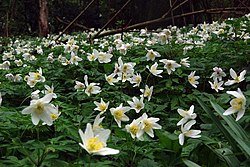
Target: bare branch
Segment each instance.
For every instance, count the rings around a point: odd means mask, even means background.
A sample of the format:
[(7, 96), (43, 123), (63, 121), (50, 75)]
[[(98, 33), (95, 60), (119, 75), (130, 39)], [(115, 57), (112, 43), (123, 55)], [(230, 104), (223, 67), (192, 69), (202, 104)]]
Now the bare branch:
[(65, 27), (65, 28), (59, 35), (55, 40), (56, 42), (62, 35), (63, 34), (64, 34), (69, 27), (81, 16), (84, 12), (86, 12), (87, 9), (92, 5), (95, 0), (92, 0), (78, 15), (79, 16), (77, 16), (72, 20), (70, 24), (69, 23), (67, 27)]
[[(171, 17), (164, 18), (160, 17), (162, 18), (159, 18), (151, 20), (144, 22), (139, 23), (129, 26), (125, 28), (121, 28), (104, 32), (95, 37), (95, 38), (99, 38), (102, 37), (119, 33), (126, 31), (127, 31), (141, 27), (143, 27), (157, 23), (170, 20), (173, 18)], [(236, 13), (242, 10), (246, 9), (246, 7), (233, 7), (231, 8), (219, 8), (213, 9), (201, 10), (188, 13), (178, 15), (174, 16), (173, 17), (174, 19), (192, 15), (204, 13), (204, 12), (211, 13)]]

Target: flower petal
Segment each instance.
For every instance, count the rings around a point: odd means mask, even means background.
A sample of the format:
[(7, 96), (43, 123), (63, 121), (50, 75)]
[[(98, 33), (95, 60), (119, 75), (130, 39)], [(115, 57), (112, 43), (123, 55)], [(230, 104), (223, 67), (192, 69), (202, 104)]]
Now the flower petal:
[(117, 154), (121, 151), (118, 150), (106, 147), (102, 149), (97, 152), (94, 152), (94, 154), (99, 155), (105, 156), (106, 155), (112, 155)]
[(184, 144), (184, 134), (181, 133), (179, 136), (179, 144), (182, 145)]
[(242, 118), (245, 112), (245, 110), (240, 110), (237, 114), (236, 121), (237, 121)]

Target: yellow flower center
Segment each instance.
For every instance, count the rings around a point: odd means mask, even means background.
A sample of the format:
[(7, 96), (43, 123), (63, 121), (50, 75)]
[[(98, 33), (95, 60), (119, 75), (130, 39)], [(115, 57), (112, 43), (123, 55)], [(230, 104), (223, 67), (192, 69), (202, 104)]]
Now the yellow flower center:
[(41, 78), (41, 74), (37, 72), (35, 74), (35, 80), (40, 80)]
[(195, 80), (195, 78), (194, 77), (190, 77), (189, 79), (188, 77), (188, 81), (192, 84), (194, 84)]
[(232, 104), (231, 104), (233, 108), (234, 109), (238, 111), (242, 109), (243, 108), (243, 104), (244, 100), (243, 98), (236, 98), (232, 100)]
[(44, 104), (42, 102), (38, 101), (35, 107), (35, 112), (38, 114), (42, 114), (44, 111)]
[(93, 86), (91, 85), (89, 86), (88, 87), (87, 92), (91, 93), (93, 90)]
[(140, 76), (136, 77), (135, 81), (137, 82), (135, 83), (140, 83), (141, 82), (141, 78), (139, 77)]
[(114, 112), (114, 116), (117, 120), (121, 120), (121, 119), (123, 115), (123, 111), (122, 110), (118, 110)]
[(112, 77), (108, 77), (105, 79), (109, 82), (112, 82), (113, 80), (113, 78)]
[(99, 107), (100, 111), (105, 111), (107, 107), (107, 105), (103, 103), (102, 104), (101, 103)]
[(172, 69), (170, 68), (174, 68), (173, 67), (172, 63), (168, 63), (167, 66), (167, 68)]
[(149, 57), (151, 59), (153, 59), (155, 56), (153, 52), (151, 51), (150, 50)]
[(218, 89), (218, 84), (214, 84), (214, 88), (217, 89)]
[(138, 133), (139, 127), (136, 125), (132, 125), (130, 128), (130, 132), (134, 135), (136, 135), (137, 131)]
[(151, 92), (149, 90), (145, 90), (144, 95), (146, 97), (150, 96)]
[(236, 76), (235, 80), (238, 84), (240, 81), (240, 80), (238, 76)]
[(90, 54), (90, 60), (92, 60), (92, 62), (95, 58), (96, 57), (92, 54), (91, 56)]
[(98, 151), (104, 147), (104, 143), (99, 140), (99, 138), (95, 137), (93, 137), (89, 139), (87, 143), (87, 148), (90, 152), (93, 151)]
[(143, 121), (144, 125), (144, 131), (146, 131), (146, 132), (151, 130), (152, 128), (152, 123), (150, 121), (146, 120)]
[(142, 109), (142, 104), (138, 103), (139, 104), (136, 104), (135, 108), (138, 110)]
[(58, 115), (56, 114), (52, 114), (50, 115), (53, 121), (57, 119), (58, 117)]

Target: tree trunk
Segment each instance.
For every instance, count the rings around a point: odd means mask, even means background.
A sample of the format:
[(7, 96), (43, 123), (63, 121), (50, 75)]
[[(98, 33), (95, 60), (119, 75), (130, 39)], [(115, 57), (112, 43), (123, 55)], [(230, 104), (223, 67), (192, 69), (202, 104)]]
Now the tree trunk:
[(39, 36), (44, 36), (48, 35), (49, 31), (48, 24), (48, 11), (47, 0), (39, 0)]

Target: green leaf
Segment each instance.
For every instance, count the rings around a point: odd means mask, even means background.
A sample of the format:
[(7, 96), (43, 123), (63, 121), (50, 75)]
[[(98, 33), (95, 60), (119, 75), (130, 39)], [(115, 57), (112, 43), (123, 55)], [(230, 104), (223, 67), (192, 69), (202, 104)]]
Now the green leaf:
[(225, 116), (223, 115), (224, 111), (224, 109), (216, 103), (214, 101), (210, 101), (211, 104), (215, 110), (227, 123), (233, 132), (240, 138), (244, 140), (248, 140), (249, 138), (249, 137), (245, 131), (232, 117), (233, 116)]
[(197, 100), (200, 105), (203, 109), (208, 115), (212, 120), (213, 122), (224, 135), (225, 137), (233, 148), (233, 149), (237, 151), (238, 149), (236, 141), (231, 136), (227, 130), (222, 123), (221, 123), (219, 118), (215, 116), (213, 112), (209, 109), (207, 105), (204, 103), (203, 102), (198, 96), (197, 99)]
[(185, 159), (183, 159), (183, 162), (189, 167), (201, 167), (201, 166), (189, 160)]
[(154, 161), (150, 159), (143, 159), (138, 162), (138, 166), (136, 167), (156, 167), (160, 165)]

